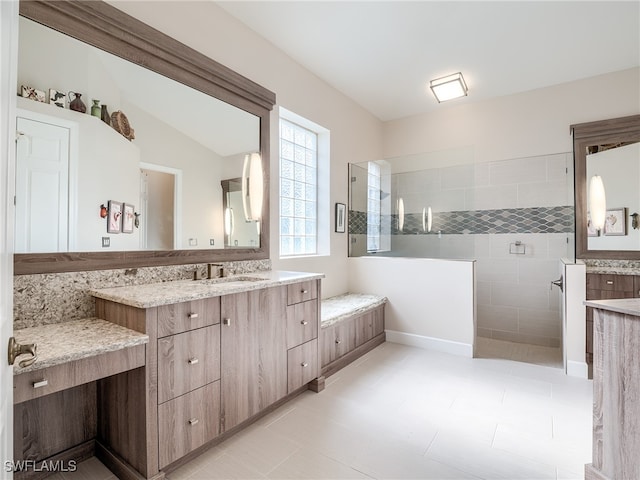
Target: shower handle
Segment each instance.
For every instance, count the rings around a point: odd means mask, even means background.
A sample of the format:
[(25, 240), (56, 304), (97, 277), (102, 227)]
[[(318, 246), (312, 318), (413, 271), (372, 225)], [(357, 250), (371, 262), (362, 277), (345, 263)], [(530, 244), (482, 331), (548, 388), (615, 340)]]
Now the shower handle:
[(558, 280), (551, 281), (551, 285), (554, 285), (559, 287), (562, 293), (563, 291), (563, 277), (562, 274)]

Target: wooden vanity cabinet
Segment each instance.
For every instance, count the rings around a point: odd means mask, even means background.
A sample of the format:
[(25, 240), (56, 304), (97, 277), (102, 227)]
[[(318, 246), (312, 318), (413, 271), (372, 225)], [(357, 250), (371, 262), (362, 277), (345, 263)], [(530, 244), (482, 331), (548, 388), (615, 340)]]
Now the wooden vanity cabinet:
[(318, 377), (320, 364), (317, 339), (319, 328), (319, 279), (169, 305), (140, 309), (96, 297), (96, 316), (150, 335), (146, 353), (146, 367), (98, 382), (98, 435), (96, 454), (120, 478), (164, 479), (163, 468), (174, 468), (184, 456), (207, 444), (213, 444), (254, 419), (268, 408)]
[(221, 386), (221, 431), (226, 432), (287, 395), (286, 319), (286, 287), (274, 287), (229, 295), (222, 297), (221, 356), (222, 371)]

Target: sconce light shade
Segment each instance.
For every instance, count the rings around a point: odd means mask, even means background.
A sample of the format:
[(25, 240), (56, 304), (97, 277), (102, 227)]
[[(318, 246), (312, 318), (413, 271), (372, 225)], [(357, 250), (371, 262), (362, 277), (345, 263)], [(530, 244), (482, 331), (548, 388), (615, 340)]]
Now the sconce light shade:
[(454, 74), (439, 78), (431, 81), (430, 83), (430, 87), (434, 95), (439, 103), (449, 100), (465, 96), (467, 96), (468, 90), (467, 86), (461, 73), (459, 72)]
[(591, 219), (594, 228), (598, 230), (603, 230), (605, 224), (606, 210), (606, 198), (604, 185), (602, 179), (598, 174), (591, 177), (589, 187), (589, 207)]
[(229, 207), (228, 206), (225, 210), (224, 215), (224, 219), (225, 231), (226, 235), (230, 236), (233, 235), (234, 231), (234, 216), (233, 209)]
[(398, 231), (401, 232), (403, 231), (404, 223), (404, 215), (405, 217), (404, 208), (404, 202), (402, 197), (401, 196), (398, 200)]
[(427, 212), (427, 232), (431, 232), (432, 226), (432, 211), (431, 207), (428, 207)]
[(256, 220), (260, 220), (262, 211), (263, 199), (263, 180), (262, 161), (259, 153), (252, 153), (245, 156), (242, 179), (242, 193), (244, 210), (247, 221)]
[(423, 208), (422, 217), (422, 223), (423, 231), (426, 232), (430, 232), (432, 228), (432, 211), (431, 207), (427, 207), (429, 208)]

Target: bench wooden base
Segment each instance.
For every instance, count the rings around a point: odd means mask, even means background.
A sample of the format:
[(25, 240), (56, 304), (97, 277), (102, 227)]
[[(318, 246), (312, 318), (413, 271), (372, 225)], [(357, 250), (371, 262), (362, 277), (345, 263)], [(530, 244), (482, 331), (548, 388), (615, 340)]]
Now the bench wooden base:
[(324, 377), (328, 377), (351, 363), (386, 341), (386, 334), (383, 332), (372, 339), (361, 345), (343, 356), (328, 364), (322, 367), (321, 373)]

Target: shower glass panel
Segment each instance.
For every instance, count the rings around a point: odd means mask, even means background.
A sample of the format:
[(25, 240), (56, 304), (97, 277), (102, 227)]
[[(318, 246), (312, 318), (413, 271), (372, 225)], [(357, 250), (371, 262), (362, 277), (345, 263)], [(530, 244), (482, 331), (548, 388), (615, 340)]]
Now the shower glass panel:
[(424, 257), (446, 259), (471, 259), (476, 260), (478, 336), (555, 347), (561, 346), (561, 300), (558, 288), (550, 290), (550, 282), (558, 278), (560, 257), (572, 259), (574, 252), (574, 219), (572, 154), (564, 153), (479, 163), (475, 163), (473, 148), (447, 151), (350, 164), (349, 256)]

